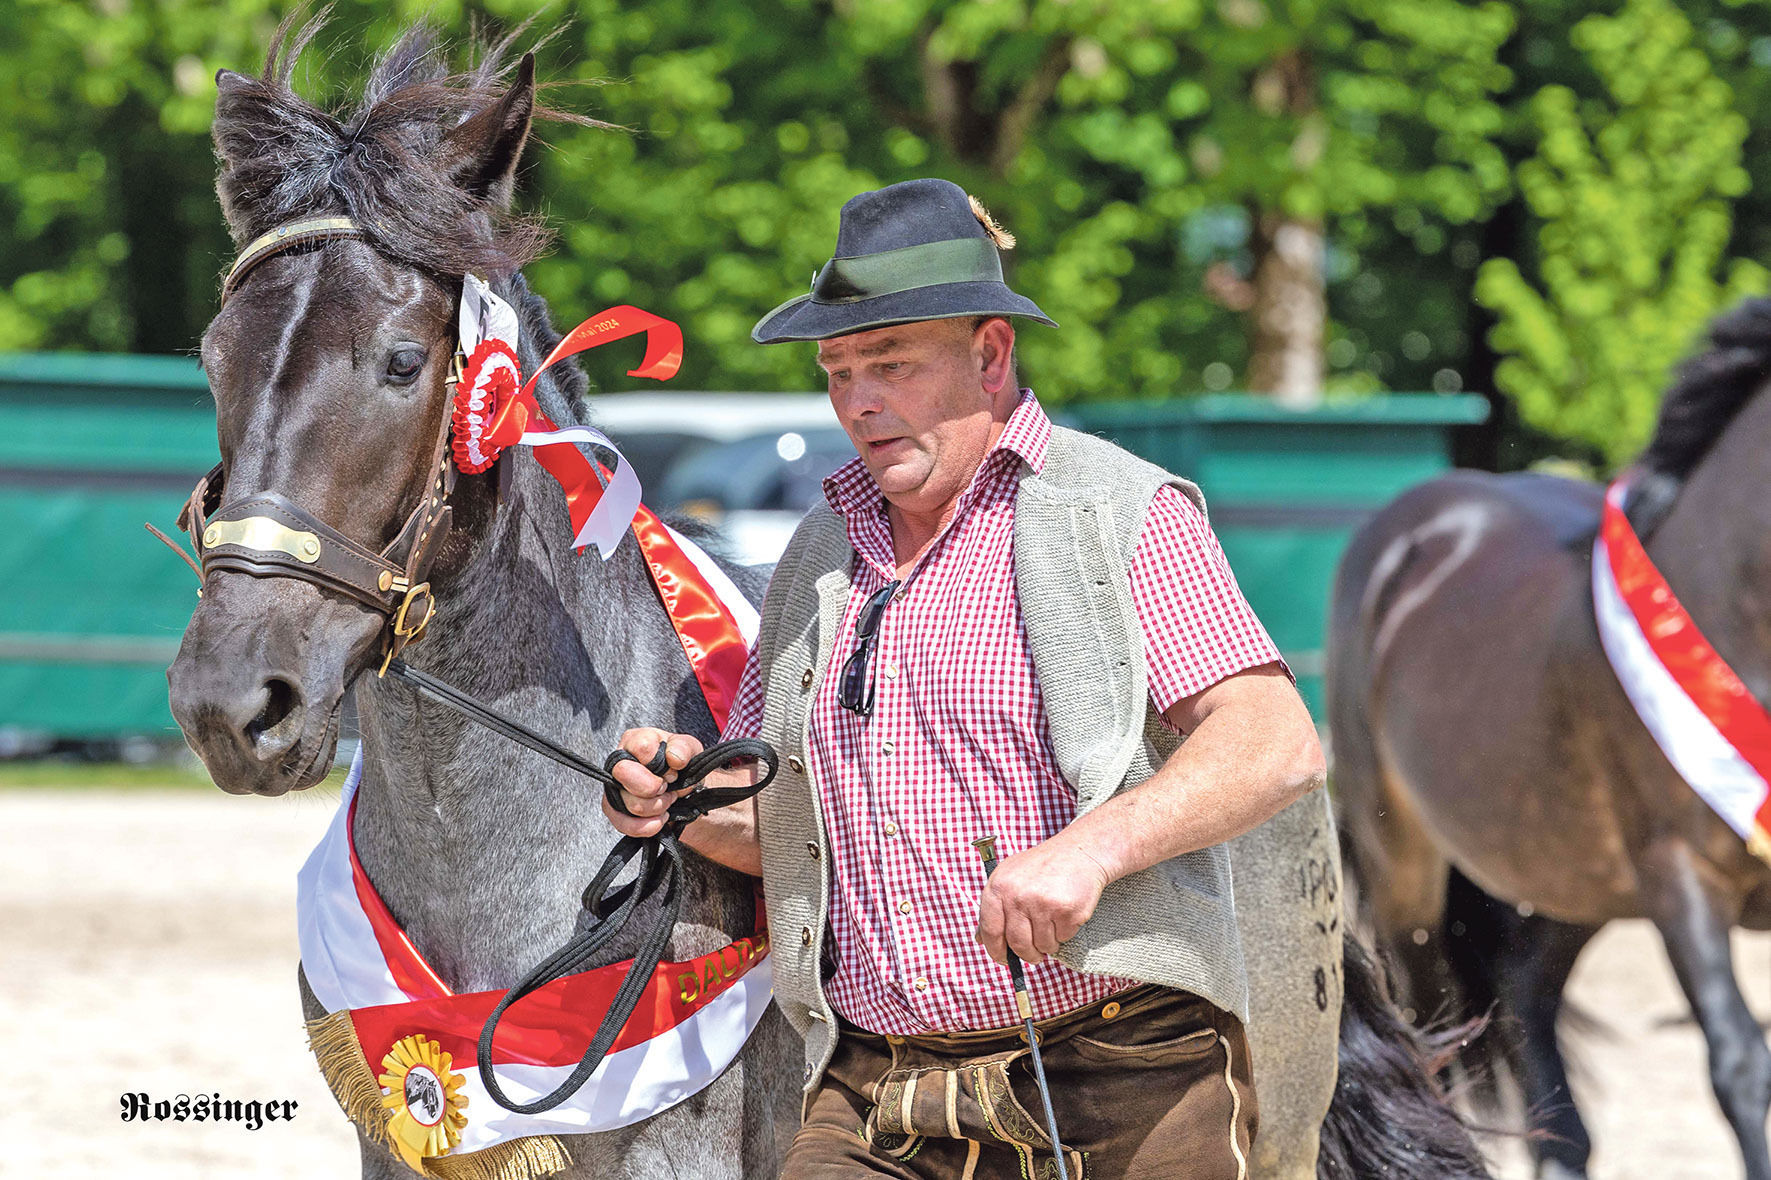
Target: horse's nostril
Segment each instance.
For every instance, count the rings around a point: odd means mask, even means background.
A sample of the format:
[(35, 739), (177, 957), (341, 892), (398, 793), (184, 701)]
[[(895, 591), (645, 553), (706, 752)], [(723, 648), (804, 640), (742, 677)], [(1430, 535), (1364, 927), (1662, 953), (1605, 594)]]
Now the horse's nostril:
[(266, 683), (267, 698), (263, 707), (246, 727), (246, 736), (251, 743), (257, 744), (261, 737), (278, 726), (294, 712), (299, 703), (299, 696), (294, 687), (286, 680), (273, 676)]

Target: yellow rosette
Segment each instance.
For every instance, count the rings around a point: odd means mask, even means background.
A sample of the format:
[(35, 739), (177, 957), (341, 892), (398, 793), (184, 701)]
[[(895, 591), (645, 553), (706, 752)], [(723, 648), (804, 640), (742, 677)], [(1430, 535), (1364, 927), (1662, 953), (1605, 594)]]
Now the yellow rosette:
[(415, 1171), (425, 1173), (424, 1160), (444, 1155), (458, 1144), (468, 1118), (463, 1111), (469, 1099), (459, 1092), (464, 1082), (461, 1074), (451, 1072), (452, 1057), (435, 1041), (413, 1034), (396, 1043), (381, 1062), (385, 1071), (378, 1079), (385, 1092), (381, 1103), (388, 1112), (389, 1130), (395, 1147), (404, 1162)]

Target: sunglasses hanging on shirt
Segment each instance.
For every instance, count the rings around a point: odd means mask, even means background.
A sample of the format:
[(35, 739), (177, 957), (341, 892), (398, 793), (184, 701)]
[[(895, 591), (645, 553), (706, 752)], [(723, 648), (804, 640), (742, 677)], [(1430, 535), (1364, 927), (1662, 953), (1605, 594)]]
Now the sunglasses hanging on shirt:
[(893, 579), (870, 596), (863, 605), (855, 629), (856, 645), (843, 667), (839, 689), (839, 705), (861, 717), (869, 717), (874, 705), (875, 689), (872, 667), (872, 656), (880, 623), (886, 608), (905, 585), (904, 581)]

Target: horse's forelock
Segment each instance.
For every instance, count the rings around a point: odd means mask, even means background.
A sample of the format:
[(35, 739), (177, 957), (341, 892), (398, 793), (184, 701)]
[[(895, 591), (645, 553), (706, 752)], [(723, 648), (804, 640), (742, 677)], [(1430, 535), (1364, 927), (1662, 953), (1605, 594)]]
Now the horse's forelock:
[(374, 66), (356, 108), (344, 119), (307, 102), (290, 86), (297, 57), (324, 27), (324, 11), (295, 29), (293, 16), (277, 31), (262, 74), (256, 79), (228, 72), (218, 75), (218, 98), (212, 134), (221, 167), (216, 188), (236, 244), (244, 244), (276, 226), (307, 217), (346, 215), (358, 221), (373, 244), (387, 256), (440, 275), (512, 273), (544, 250), (550, 236), (535, 220), (507, 215), (495, 202), (465, 191), (452, 180), (443, 139), (465, 117), (499, 100), (508, 50), (527, 24), (486, 49), (478, 66), (470, 73), (450, 74), (437, 30), (424, 23), (407, 30)]

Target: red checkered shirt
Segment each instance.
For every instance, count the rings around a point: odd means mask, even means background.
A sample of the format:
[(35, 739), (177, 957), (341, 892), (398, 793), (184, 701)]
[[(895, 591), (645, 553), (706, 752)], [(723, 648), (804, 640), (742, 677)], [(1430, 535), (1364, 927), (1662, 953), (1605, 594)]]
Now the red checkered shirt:
[[(855, 645), (853, 632), (864, 601), (896, 575), (884, 497), (858, 457), (825, 480), (825, 494), (845, 520), (856, 554), (850, 598), (810, 717), (810, 754), (831, 850), (830, 948), (837, 964), (825, 987), (833, 1008), (860, 1028), (897, 1034), (996, 1028), (1019, 1024), (1007, 970), (990, 959), (974, 938), (985, 871), (970, 841), (992, 833), (1004, 858), (1050, 838), (1074, 818), (1077, 798), (1058, 767), (1019, 607), (1012, 563), (1012, 523), (1019, 468), (1042, 468), (1052, 425), (1027, 390), (939, 536), (910, 573), (907, 588), (882, 612), (872, 662), (876, 693), (872, 715), (864, 719), (838, 705), (840, 669)], [(1161, 711), (1239, 671), (1279, 661), (1278, 651), (1242, 596), (1216, 539), (1190, 499), (1166, 486), (1152, 503), (1129, 575), (1155, 706)], [(1026, 970), (1035, 1017), (1043, 1020), (1131, 986), (1133, 981), (1083, 973), (1051, 960)], [(725, 736), (754, 736), (760, 728), (763, 694), (754, 656), (740, 686)]]

